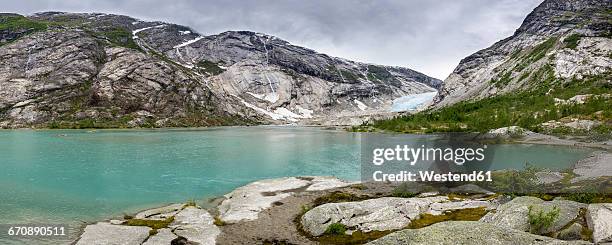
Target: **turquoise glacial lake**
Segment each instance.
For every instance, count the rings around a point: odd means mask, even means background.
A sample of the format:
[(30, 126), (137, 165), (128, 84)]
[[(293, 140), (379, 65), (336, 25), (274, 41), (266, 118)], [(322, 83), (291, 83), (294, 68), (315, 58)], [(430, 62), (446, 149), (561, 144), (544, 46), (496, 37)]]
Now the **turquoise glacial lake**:
[[(237, 187), (259, 179), (305, 175), (331, 175), (350, 180), (360, 180), (360, 134), (316, 128), (294, 127), (221, 127), (205, 129), (130, 130), (0, 130), (0, 224), (66, 224), (73, 228), (77, 228), (88, 222), (120, 216), (140, 210), (174, 202), (182, 202), (192, 199), (202, 202), (208, 198), (219, 197)], [(564, 168), (585, 157), (592, 150), (557, 146), (508, 144), (490, 146), (497, 148), (493, 161), (496, 168), (522, 166), (526, 161), (540, 167)], [(0, 236), (0, 243), (20, 244)], [(432, 136), (414, 136), (421, 140)], [(46, 243), (40, 239), (28, 243)]]

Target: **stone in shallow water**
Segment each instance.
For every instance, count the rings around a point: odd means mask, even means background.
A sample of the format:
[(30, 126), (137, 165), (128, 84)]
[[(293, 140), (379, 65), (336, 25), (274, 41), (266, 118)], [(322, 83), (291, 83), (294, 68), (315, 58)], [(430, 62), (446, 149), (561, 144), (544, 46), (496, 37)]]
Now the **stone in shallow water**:
[(593, 232), (593, 241), (597, 243), (604, 242), (612, 242), (612, 203), (604, 203), (602, 204), (590, 204), (587, 210), (586, 217), (588, 226)]
[(170, 244), (172, 240), (178, 237), (167, 228), (163, 228), (158, 230), (158, 233), (150, 237), (147, 240), (143, 245), (166, 245)]
[(302, 216), (301, 223), (304, 230), (314, 236), (318, 236), (322, 235), (330, 224), (337, 223), (341, 223), (353, 229), (360, 230), (366, 232), (377, 230), (378, 231), (390, 230), (402, 228), (406, 226), (414, 219), (418, 217), (421, 213), (426, 211), (431, 203), (438, 202), (448, 201), (448, 198), (444, 196), (435, 196), (437, 197), (415, 198), (406, 198), (386, 197), (355, 202), (335, 203), (324, 204), (314, 208)]
[(497, 245), (536, 244), (540, 245), (551, 244), (589, 244), (588, 242), (580, 241), (564, 241), (555, 239), (548, 237), (536, 235), (521, 231), (481, 222), (473, 221), (449, 221), (439, 223), (420, 229), (406, 229), (392, 233), (367, 244), (376, 245), (393, 245), (397, 244), (428, 245), (432, 244), (443, 245), (470, 244)]
[(131, 226), (117, 225), (101, 222), (96, 224), (86, 226), (84, 232), (76, 244), (79, 245), (140, 245), (149, 235), (151, 228), (142, 226)]

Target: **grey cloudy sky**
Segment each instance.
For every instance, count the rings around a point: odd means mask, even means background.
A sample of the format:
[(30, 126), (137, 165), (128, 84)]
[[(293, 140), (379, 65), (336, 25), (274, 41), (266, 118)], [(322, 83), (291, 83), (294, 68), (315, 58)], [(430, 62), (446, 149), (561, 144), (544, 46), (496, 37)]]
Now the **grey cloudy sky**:
[(214, 34), (228, 30), (250, 30), (273, 35), (297, 45), (304, 46), (331, 55), (364, 62), (408, 67), (440, 79), (446, 78), (462, 58), (512, 34), (529, 12), (543, 0), (373, 0), (369, 1), (351, 0), (247, 0), (240, 1), (184, 0), (78, 0), (50, 1), (21, 0), (2, 2), (2, 12), (13, 12), (28, 14), (44, 11), (95, 12), (122, 14), (146, 20), (159, 20), (189, 26), (203, 34)]

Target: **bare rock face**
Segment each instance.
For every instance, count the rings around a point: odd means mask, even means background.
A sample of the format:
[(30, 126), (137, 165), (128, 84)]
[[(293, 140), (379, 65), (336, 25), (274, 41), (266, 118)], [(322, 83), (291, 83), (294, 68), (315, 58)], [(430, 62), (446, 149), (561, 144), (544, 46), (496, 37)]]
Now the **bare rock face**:
[(436, 91), (442, 82), (410, 69), (360, 63), (332, 57), (298, 46), (268, 35), (245, 31), (231, 31), (205, 37), (187, 27), (161, 22), (146, 22), (125, 16), (102, 14), (81, 14), (49, 12), (28, 16), (0, 14), (0, 21), (26, 22), (35, 28), (0, 30), (0, 64), (0, 127), (48, 126), (53, 127), (157, 127), (227, 125), (265, 123), (316, 123), (338, 117), (357, 117), (389, 111), (394, 99), (407, 95)]
[(89, 86), (97, 71), (100, 59), (104, 57), (103, 49), (95, 40), (84, 32), (79, 30), (69, 31), (51, 31), (35, 33), (15, 41), (0, 48), (0, 75), (0, 121), (6, 120), (17, 126), (44, 122), (57, 115), (71, 109), (71, 102), (83, 95), (82, 88)]
[(612, 50), (612, 40), (610, 39), (609, 10), (612, 6), (611, 1), (581, 0), (570, 1), (554, 0), (546, 0), (527, 16), (523, 23), (512, 36), (498, 42), (463, 59), (453, 72), (445, 81), (436, 100), (438, 108), (466, 100), (477, 99), (533, 88), (548, 82), (556, 83), (569, 82), (574, 78), (578, 79), (609, 74), (612, 67), (612, 60), (609, 55)]

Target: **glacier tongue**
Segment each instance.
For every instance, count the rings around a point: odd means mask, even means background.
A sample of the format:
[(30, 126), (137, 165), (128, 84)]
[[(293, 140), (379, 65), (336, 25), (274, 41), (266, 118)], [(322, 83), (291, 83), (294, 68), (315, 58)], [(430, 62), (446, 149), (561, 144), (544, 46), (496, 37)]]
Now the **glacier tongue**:
[(426, 93), (414, 94), (403, 96), (399, 98), (393, 100), (393, 103), (391, 109), (392, 112), (397, 112), (415, 110), (421, 109), (425, 106), (433, 101), (433, 99), (437, 94), (437, 92), (428, 92)]

